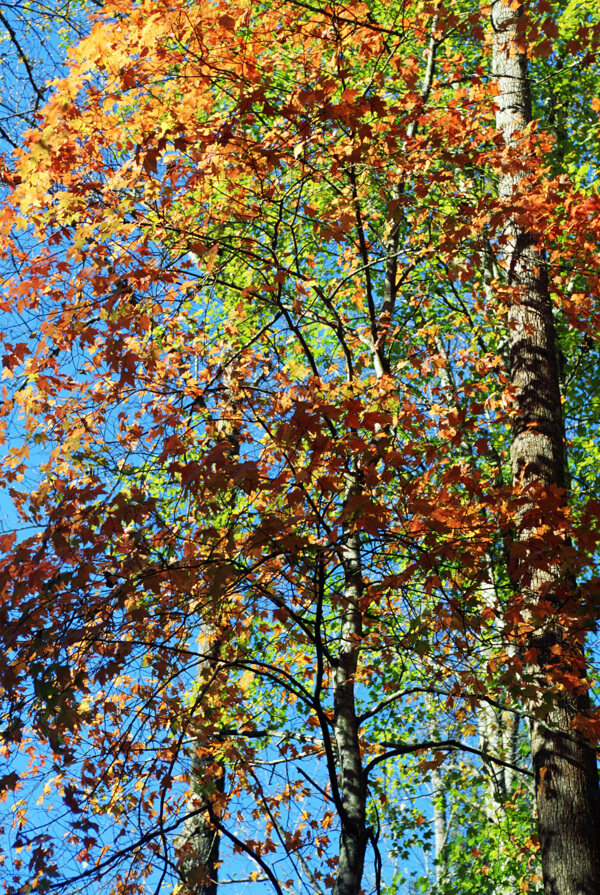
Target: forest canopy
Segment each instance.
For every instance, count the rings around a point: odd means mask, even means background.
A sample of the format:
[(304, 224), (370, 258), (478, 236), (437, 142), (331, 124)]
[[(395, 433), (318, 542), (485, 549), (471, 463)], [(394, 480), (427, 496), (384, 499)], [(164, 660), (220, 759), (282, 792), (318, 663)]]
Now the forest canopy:
[(6, 893), (109, 891), (115, 895), (249, 893), (591, 895), (600, 893), (597, 668), (600, 419), (598, 113), (600, 17), (593, 2), (309, 0), (110, 0), (66, 8), (44, 24), (60, 75), (43, 86), (17, 34), (0, 22), (23, 64), (32, 104), (2, 136), (2, 491), (7, 504), (0, 541), (1, 879)]

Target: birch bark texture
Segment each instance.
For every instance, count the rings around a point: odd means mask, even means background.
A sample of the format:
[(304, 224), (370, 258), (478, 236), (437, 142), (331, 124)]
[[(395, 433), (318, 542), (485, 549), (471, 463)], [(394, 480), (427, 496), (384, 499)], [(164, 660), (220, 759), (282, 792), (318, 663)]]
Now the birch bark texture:
[[(510, 216), (504, 236), (503, 261), (507, 285), (513, 290), (509, 318), (510, 373), (514, 396), (511, 456), (513, 483), (522, 498), (514, 523), (518, 572), (514, 572), (514, 583), (525, 597), (524, 622), (529, 631), (523, 645), (538, 692), (551, 691), (550, 709), (544, 712), (532, 705), (531, 742), (545, 895), (600, 895), (600, 800), (595, 750), (575, 724), (589, 704), (585, 681), (584, 626), (578, 607), (577, 586), (573, 575), (565, 565), (555, 528), (551, 533), (556, 555), (548, 555), (548, 546), (536, 531), (549, 506), (555, 505), (557, 520), (567, 501), (565, 437), (557, 359), (556, 334), (544, 255), (538, 247), (532, 225), (525, 227), (516, 211)], [(507, 0), (496, 0), (492, 6), (493, 48), (493, 72), (498, 86), (496, 124), (505, 141), (506, 164), (499, 182), (499, 193), (514, 210), (523, 204), (528, 164), (527, 129), (533, 123), (526, 43), (527, 7)], [(560, 669), (577, 673), (582, 684), (570, 691), (554, 686)]]

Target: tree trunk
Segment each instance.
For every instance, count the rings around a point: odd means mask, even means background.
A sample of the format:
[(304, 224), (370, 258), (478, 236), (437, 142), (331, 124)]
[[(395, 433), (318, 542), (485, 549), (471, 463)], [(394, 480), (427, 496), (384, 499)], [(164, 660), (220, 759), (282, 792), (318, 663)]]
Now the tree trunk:
[[(431, 775), (434, 837), (435, 873), (437, 888), (441, 887), (447, 876), (447, 866), (444, 851), (448, 835), (447, 816), (446, 786), (442, 772), (439, 767), (432, 768)], [(429, 734), (430, 740), (434, 741), (440, 738), (435, 719), (436, 704), (432, 700), (430, 706), (432, 714), (429, 724)]]
[(225, 776), (223, 765), (208, 758), (193, 757), (191, 767), (194, 797), (190, 805), (191, 813), (184, 823), (182, 833), (178, 840), (177, 845), (181, 855), (179, 867), (179, 872), (184, 885), (180, 895), (217, 895), (220, 836), (218, 829), (209, 820), (209, 811), (212, 807), (212, 794), (224, 792)]
[[(209, 753), (200, 753), (193, 751), (190, 761), (190, 772), (191, 794), (188, 805), (189, 813), (184, 822), (182, 830), (175, 843), (179, 856), (179, 873), (182, 883), (179, 895), (217, 895), (220, 839), (219, 829), (212, 821), (215, 814), (215, 797), (225, 792), (225, 768), (223, 762), (217, 760)], [(218, 656), (219, 644), (213, 625), (206, 622), (203, 626), (203, 646), (204, 652), (200, 654), (196, 672), (196, 684), (202, 690), (208, 687), (209, 679)], [(205, 693), (199, 699), (198, 711), (202, 712)]]
[[(345, 582), (340, 644), (334, 676), (334, 730), (340, 767), (341, 827), (339, 859), (337, 875), (332, 895), (359, 895), (361, 885), (367, 841), (366, 815), (367, 780), (363, 767), (359, 739), (359, 724), (356, 714), (354, 687), (358, 656), (358, 643), (362, 630), (362, 620), (359, 603), (362, 590), (362, 576), (359, 534), (348, 532), (344, 550), (343, 561)], [(355, 486), (351, 484), (347, 496), (353, 495)]]
[[(560, 519), (566, 503), (566, 474), (564, 426), (556, 354), (556, 338), (544, 257), (537, 247), (533, 234), (523, 227), (515, 215), (506, 227), (504, 245), (506, 276), (514, 295), (509, 315), (510, 370), (515, 396), (511, 454), (513, 483), (523, 498), (515, 518), (516, 562), (515, 582), (525, 597), (524, 622), (530, 631), (523, 646), (530, 678), (535, 682), (537, 692), (553, 694), (544, 713), (538, 699), (531, 734), (545, 895), (600, 895), (600, 800), (595, 751), (573, 724), (589, 704), (585, 682), (584, 627), (577, 605), (577, 588), (573, 576), (565, 571), (560, 539)], [(519, 148), (520, 136), (532, 119), (525, 41), (523, 8), (504, 0), (496, 0), (492, 7), (494, 72), (499, 90), (497, 101), (497, 126), (505, 138), (507, 164), (500, 178), (500, 196), (510, 202), (518, 192), (527, 168), (527, 151)], [(565, 671), (579, 675), (579, 684), (565, 690)], [(554, 556), (548, 556), (548, 540), (556, 544)]]
[[(192, 753), (190, 765), (191, 796), (189, 806), (189, 815), (184, 823), (182, 833), (176, 843), (181, 855), (179, 869), (184, 886), (180, 895), (217, 895), (220, 840), (220, 831), (214, 823), (214, 797), (223, 794), (225, 790), (225, 767), (223, 762), (215, 760), (212, 755)], [(217, 426), (218, 439), (229, 442), (228, 456), (234, 462), (239, 459), (240, 437), (240, 402), (235, 373), (231, 364), (226, 358), (223, 363), (222, 380), (224, 400)], [(196, 672), (196, 685), (201, 688), (207, 687), (219, 655), (219, 642), (214, 620), (218, 616), (219, 606), (215, 604), (213, 621), (205, 620), (202, 625), (203, 652), (199, 656)], [(229, 497), (230, 507), (235, 504), (236, 495), (234, 490)], [(199, 712), (203, 710), (203, 695), (198, 706)]]

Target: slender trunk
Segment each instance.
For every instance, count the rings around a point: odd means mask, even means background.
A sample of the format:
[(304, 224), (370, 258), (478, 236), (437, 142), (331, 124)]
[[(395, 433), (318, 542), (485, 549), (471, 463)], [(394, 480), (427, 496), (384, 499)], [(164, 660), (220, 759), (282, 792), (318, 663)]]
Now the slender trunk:
[[(359, 535), (355, 533), (348, 533), (343, 558), (345, 585), (339, 653), (334, 674), (334, 730), (340, 766), (340, 780), (339, 787), (342, 805), (339, 862), (333, 895), (358, 895), (361, 885), (368, 834), (366, 826), (366, 809), (367, 783), (362, 761), (359, 739), (359, 723), (356, 715), (355, 694), (355, 679), (358, 657), (358, 645), (362, 630), (362, 618), (359, 604), (362, 591), (362, 576)], [(355, 488), (351, 486), (348, 493), (353, 494)]]
[(434, 830), (435, 864), (436, 886), (441, 886), (446, 877), (447, 869), (444, 854), (444, 848), (447, 836), (446, 799), (445, 786), (442, 774), (439, 768), (434, 768), (432, 771), (432, 775)]
[[(537, 249), (534, 238), (516, 219), (510, 221), (505, 234), (507, 279), (515, 294), (509, 317), (511, 381), (516, 395), (511, 454), (514, 484), (524, 498), (514, 523), (518, 549), (517, 583), (526, 598), (524, 618), (531, 631), (524, 646), (529, 664), (528, 673), (535, 681), (539, 692), (553, 692), (550, 709), (543, 714), (538, 706), (531, 734), (545, 895), (598, 895), (600, 891), (600, 802), (595, 752), (573, 725), (588, 703), (583, 648), (583, 624), (578, 622), (577, 591), (574, 578), (565, 571), (561, 553), (559, 518), (566, 500), (564, 435), (553, 317), (543, 254)], [(527, 158), (519, 149), (519, 135), (532, 120), (526, 55), (524, 48), (523, 9), (506, 0), (496, 0), (491, 10), (494, 32), (493, 63), (498, 85), (497, 124), (506, 141), (507, 165), (500, 179), (500, 196), (510, 201), (523, 179)], [(579, 675), (580, 685), (569, 690), (559, 684), (563, 672)], [(548, 558), (548, 534), (556, 543), (556, 554)], [(546, 535), (535, 532), (544, 522)]]
[[(179, 870), (184, 886), (184, 892), (180, 895), (217, 895), (220, 839), (219, 829), (213, 822), (215, 815), (215, 795), (223, 794), (225, 786), (225, 766), (208, 752), (204, 754), (196, 752), (191, 757), (190, 775), (192, 791), (189, 806), (189, 815), (184, 824), (182, 832), (176, 843), (180, 854)], [(240, 438), (240, 402), (234, 369), (226, 359), (223, 364), (222, 383), (224, 399), (217, 425), (218, 438), (229, 443), (228, 455), (232, 462), (239, 460)], [(219, 655), (219, 642), (214, 620), (218, 615), (218, 605), (214, 605), (214, 619), (202, 621), (202, 650), (196, 670), (196, 684), (200, 691), (209, 688), (210, 678)], [(234, 506), (236, 496), (233, 490), (227, 499), (230, 506)], [(200, 699), (198, 709), (202, 713), (204, 694)], [(206, 614), (210, 617), (210, 607)]]
[[(443, 774), (438, 766), (431, 770), (432, 798), (434, 830), (435, 868), (436, 884), (439, 888), (447, 877), (446, 859), (444, 853), (448, 833), (447, 824), (447, 812), (446, 789)], [(439, 739), (439, 732), (433, 716), (429, 724), (429, 736), (432, 741)], [(429, 711), (436, 712), (436, 706), (432, 699)]]
[[(513, 768), (497, 766), (490, 762), (485, 765), (486, 778), (483, 787), (481, 807), (490, 832), (487, 838), (492, 843), (491, 860), (505, 866), (501, 879), (498, 873), (493, 895), (514, 895), (519, 889), (519, 879), (511, 869), (511, 862), (506, 859), (512, 848), (502, 831), (506, 824), (507, 814), (510, 809), (515, 772)], [(482, 752), (497, 756), (508, 763), (517, 764), (519, 720), (517, 715), (486, 703), (478, 705), (477, 714), (478, 730)], [(486, 605), (495, 608), (499, 605), (490, 562), (489, 563), (489, 578), (482, 586), (482, 595)], [(501, 635), (501, 630), (497, 630), (497, 635), (484, 652), (487, 659), (492, 657), (495, 644)], [(513, 646), (507, 646), (507, 652), (513, 655)], [(494, 630), (498, 623), (494, 620)]]
[[(517, 754), (519, 734), (519, 716), (511, 712), (507, 702), (507, 710), (503, 711), (489, 704), (484, 703), (479, 706), (477, 715), (480, 740), (482, 750), (498, 756), (513, 765), (517, 764)], [(511, 796), (515, 772), (513, 767), (495, 767), (489, 769), (487, 790), (484, 806), (485, 813), (492, 822), (496, 820), (500, 806)], [(499, 604), (492, 571), (491, 560), (488, 560), (489, 571), (487, 580), (482, 585), (482, 595), (485, 605), (496, 610)], [(484, 648), (484, 656), (488, 659), (492, 658), (495, 648), (494, 644), (502, 637), (502, 630), (495, 620), (493, 626), (494, 635), (493, 642)], [(515, 655), (514, 646), (509, 643), (505, 651), (511, 656)]]
[[(200, 751), (192, 754), (190, 761), (191, 794), (188, 806), (189, 814), (184, 823), (182, 831), (176, 842), (179, 855), (179, 871), (183, 886), (182, 895), (217, 895), (220, 836), (219, 830), (211, 820), (215, 812), (215, 795), (223, 794), (225, 785), (225, 771), (223, 763), (218, 761), (209, 753), (204, 754)], [(196, 675), (197, 686), (202, 690), (208, 687), (209, 678), (218, 654), (219, 646), (213, 626), (204, 624), (203, 653), (199, 660)], [(204, 698), (200, 698), (198, 707), (201, 712)]]

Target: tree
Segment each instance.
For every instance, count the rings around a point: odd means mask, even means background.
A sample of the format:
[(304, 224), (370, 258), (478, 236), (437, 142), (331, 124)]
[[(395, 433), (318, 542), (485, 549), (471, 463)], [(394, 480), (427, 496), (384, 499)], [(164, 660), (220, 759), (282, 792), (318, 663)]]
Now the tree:
[[(20, 275), (7, 287), (4, 361), (5, 479), (28, 534), (2, 536), (2, 687), (10, 720), (4, 732), (6, 757), (30, 750), (31, 769), (16, 762), (2, 781), (15, 826), (15, 856), (7, 889), (61, 888), (111, 875), (116, 892), (140, 891), (154, 876), (197, 892), (213, 887), (216, 842), (253, 860), (255, 878), (281, 892), (299, 886), (346, 895), (403, 883), (385, 878), (381, 852), (421, 839), (425, 815), (394, 808), (401, 785), (418, 792), (432, 771), (438, 809), (442, 782), (460, 778), (468, 755), (502, 782), (505, 817), (522, 817), (527, 801), (514, 776), (524, 769), (507, 718), (530, 718), (545, 892), (595, 892), (597, 781), (584, 638), (595, 622), (597, 515), (593, 473), (576, 467), (570, 496), (566, 488), (558, 345), (568, 352), (567, 413), (579, 410), (587, 376), (597, 369), (596, 312), (595, 134), (577, 128), (554, 100), (549, 131), (528, 126), (526, 48), (549, 96), (570, 51), (580, 83), (593, 84), (597, 26), (570, 8), (484, 12), (470, 5), (258, 3), (119, 3), (105, 4), (14, 162), (13, 190), (3, 209), (3, 230)], [(582, 762), (577, 790), (586, 830), (574, 823), (566, 788), (548, 812), (548, 780), (563, 779), (566, 747)], [(461, 821), (439, 831), (439, 861), (455, 859), (437, 885), (453, 884), (458, 846), (473, 817), (448, 787)], [(527, 892), (531, 831), (519, 821), (502, 845), (519, 888)], [(34, 784), (41, 777), (68, 829), (36, 830)], [(583, 145), (589, 175), (568, 170)], [(27, 451), (44, 458), (37, 482), (27, 464)]]
[[(532, 721), (532, 746), (545, 893), (597, 892), (600, 878), (600, 796), (595, 747), (576, 720), (589, 706), (583, 641), (591, 620), (583, 608), (572, 564), (564, 549), (567, 544), (560, 520), (567, 508), (565, 438), (558, 367), (558, 354), (546, 258), (536, 238), (536, 221), (524, 222), (515, 206), (506, 230), (505, 248), (508, 286), (515, 289), (508, 319), (511, 381), (514, 388), (515, 412), (512, 428), (511, 461), (515, 487), (523, 493), (522, 504), (515, 517), (516, 547), (523, 545), (526, 551), (518, 557), (515, 579), (524, 596), (522, 620), (529, 629), (525, 644), (541, 689), (555, 686), (553, 707)], [(532, 120), (523, 9), (498, 2), (494, 16), (494, 66), (499, 82), (497, 124), (508, 150), (517, 149), (516, 163), (499, 177), (499, 194), (513, 203), (527, 177), (528, 153), (515, 135), (525, 133)], [(552, 552), (544, 550), (542, 556), (536, 543), (541, 519), (557, 539)]]

